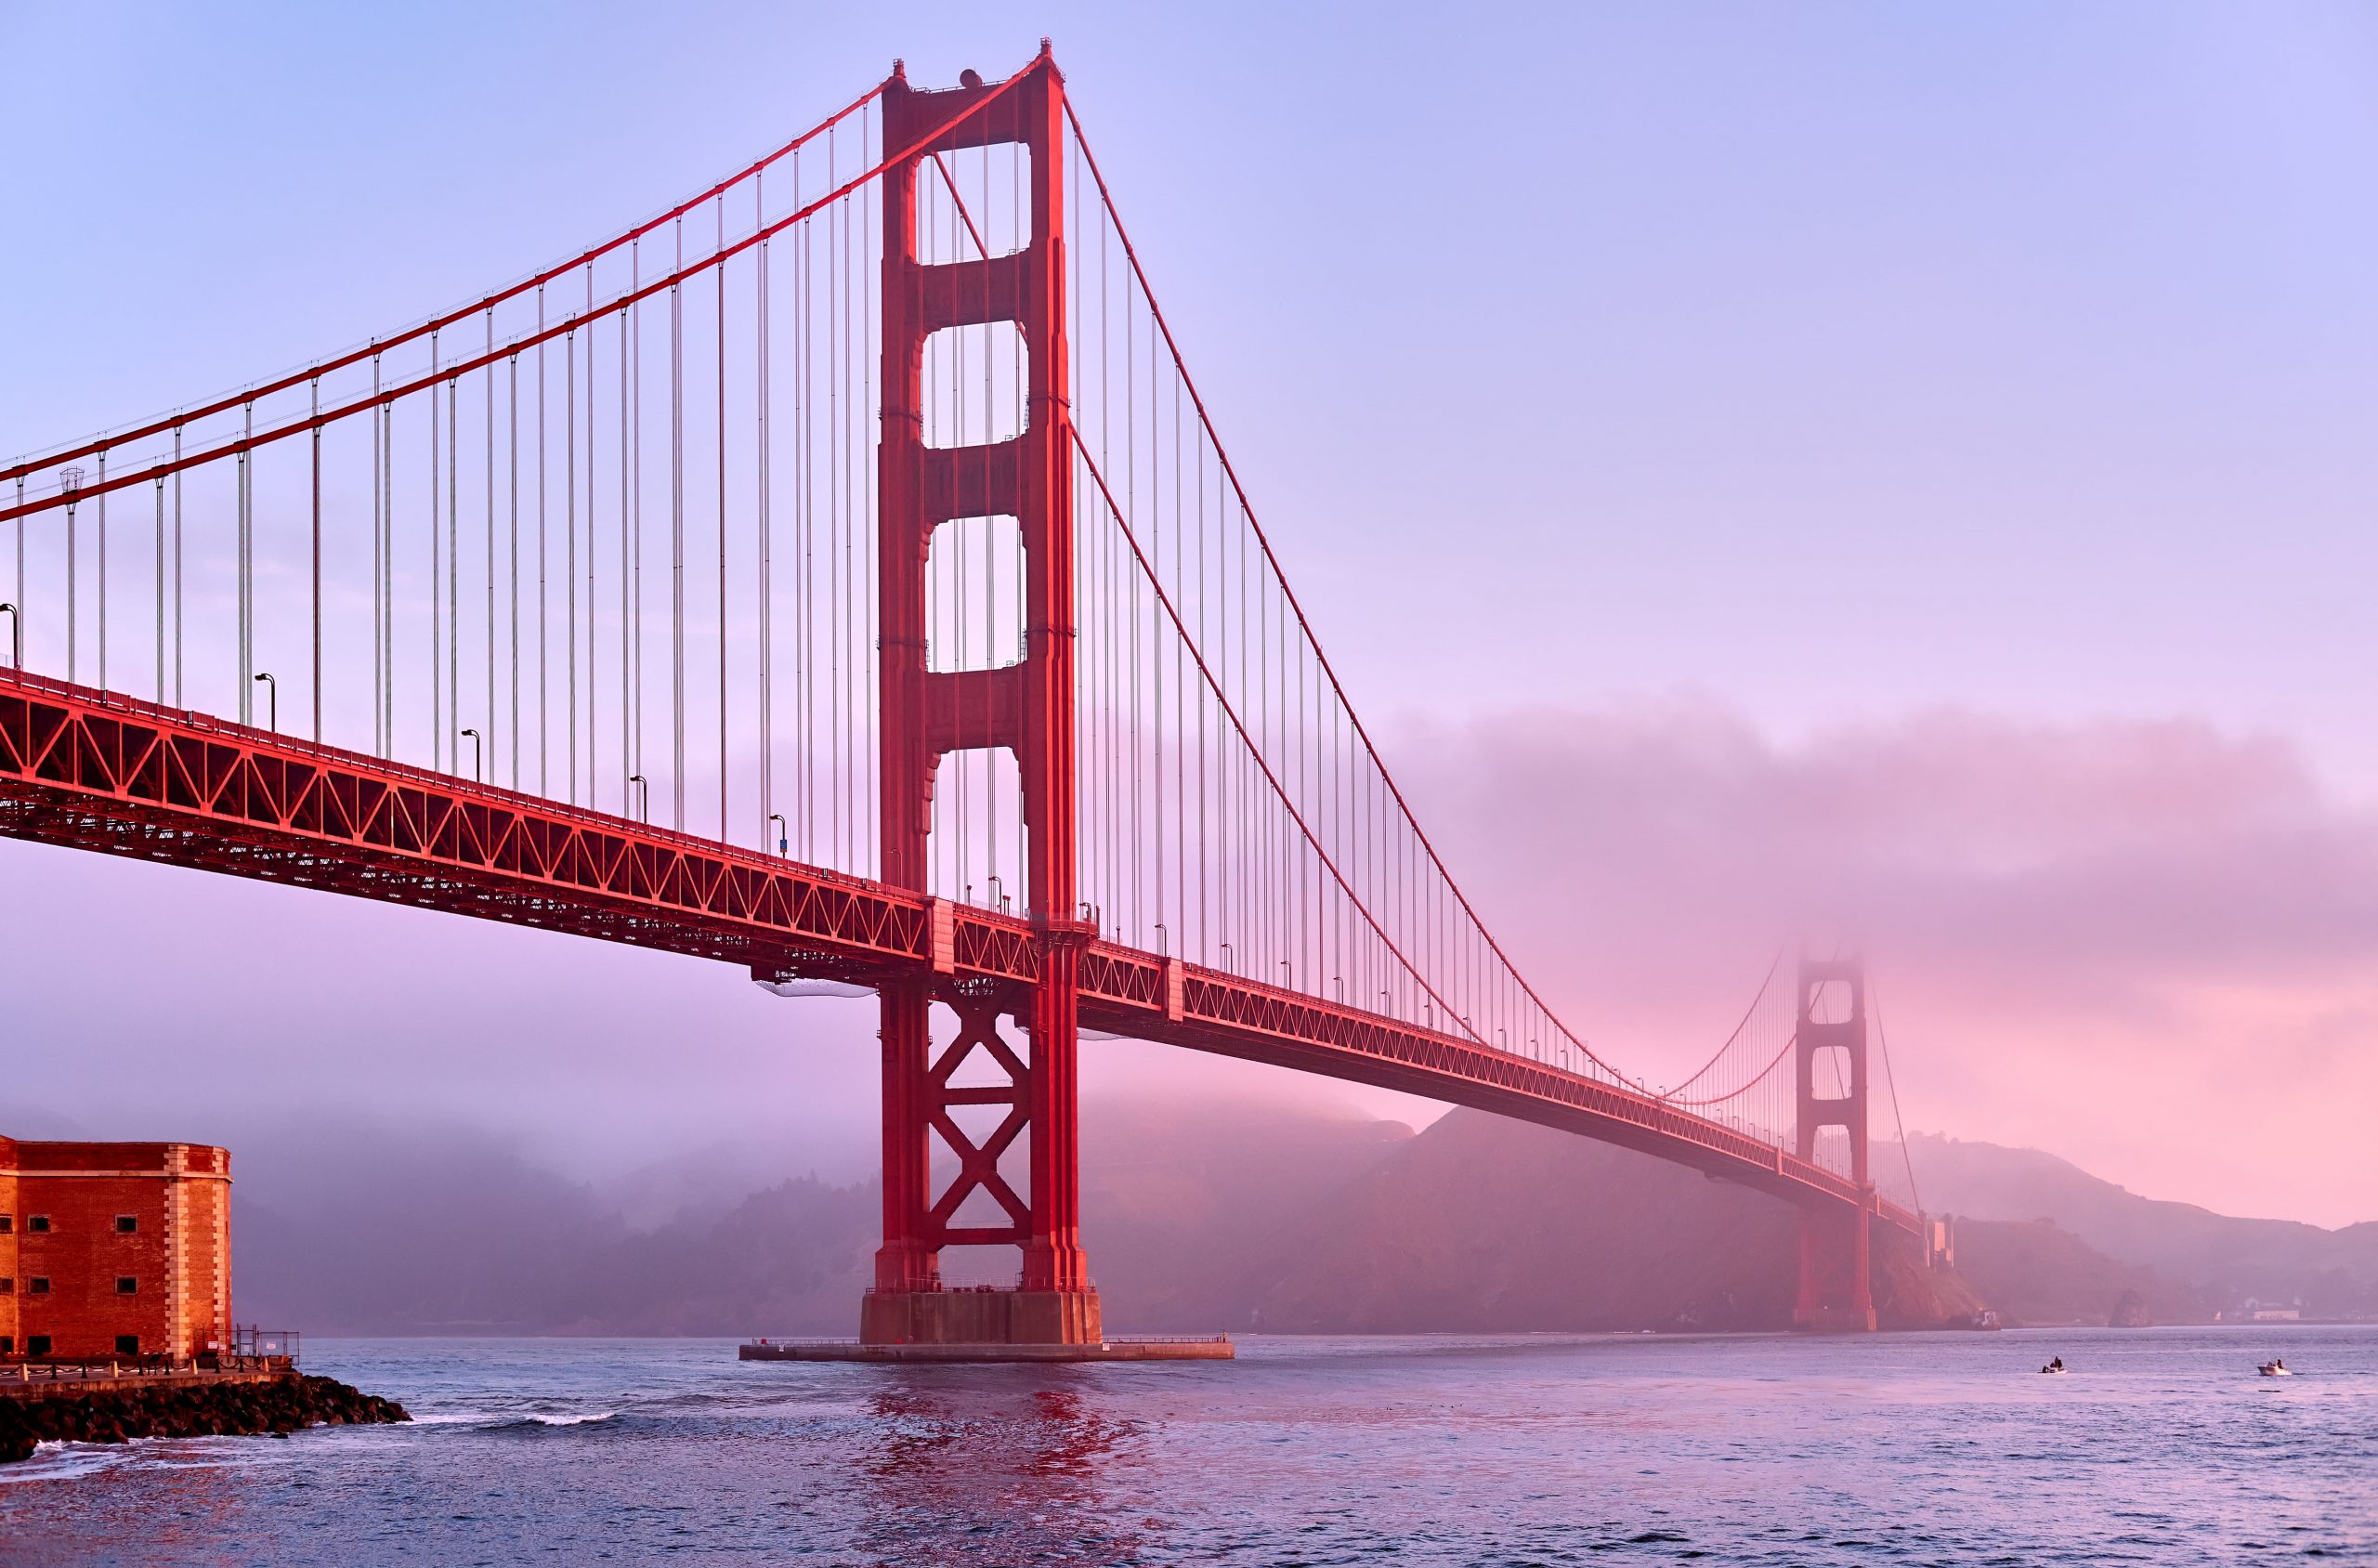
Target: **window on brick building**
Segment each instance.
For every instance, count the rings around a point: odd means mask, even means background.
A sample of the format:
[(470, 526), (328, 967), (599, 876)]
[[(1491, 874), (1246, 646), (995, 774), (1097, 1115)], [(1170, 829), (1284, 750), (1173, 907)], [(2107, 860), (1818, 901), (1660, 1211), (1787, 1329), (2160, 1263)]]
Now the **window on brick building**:
[(118, 1295), (128, 1295), (137, 1294), (137, 1284), (136, 1276), (118, 1276), (115, 1283)]
[(29, 1337), (27, 1352), (29, 1355), (37, 1357), (48, 1355), (51, 1352), (52, 1340), (49, 1335), (33, 1335)]
[(0, 1296), (13, 1295), (15, 1290), (15, 1281), (13, 1277), (0, 1276)]
[(139, 1337), (136, 1335), (120, 1335), (115, 1338), (115, 1351), (119, 1355), (135, 1356), (139, 1355)]
[(29, 1289), (31, 1294), (39, 1295), (50, 1294), (50, 1280), (44, 1276), (34, 1276), (30, 1279)]
[(13, 1336), (0, 1336), (0, 1355), (12, 1355), (15, 1352), (15, 1340)]
[(35, 1234), (48, 1234), (51, 1230), (50, 1217), (44, 1215), (32, 1216), (29, 1222), (29, 1230)]
[(138, 1227), (137, 1217), (130, 1215), (118, 1215), (115, 1220), (115, 1231), (119, 1234), (132, 1234), (137, 1232)]
[(14, 1219), (13, 1215), (0, 1214), (0, 1235), (12, 1234), (14, 1229)]

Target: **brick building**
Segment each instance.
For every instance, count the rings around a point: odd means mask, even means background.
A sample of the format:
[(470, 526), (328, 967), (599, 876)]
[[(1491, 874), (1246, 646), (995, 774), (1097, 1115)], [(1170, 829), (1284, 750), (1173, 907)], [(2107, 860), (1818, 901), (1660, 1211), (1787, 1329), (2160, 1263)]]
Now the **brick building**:
[(218, 1147), (174, 1143), (22, 1142), (0, 1137), (0, 1356), (80, 1358), (159, 1355), (184, 1360), (230, 1339), (229, 1153)]

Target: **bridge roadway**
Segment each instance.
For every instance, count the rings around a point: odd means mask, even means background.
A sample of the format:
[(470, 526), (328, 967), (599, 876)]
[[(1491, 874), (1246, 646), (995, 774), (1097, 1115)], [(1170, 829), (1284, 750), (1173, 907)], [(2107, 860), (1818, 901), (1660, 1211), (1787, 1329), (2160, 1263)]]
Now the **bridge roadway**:
[[(1029, 984), (1038, 972), (1030, 921), (544, 799), (25, 673), (0, 669), (0, 834), (438, 909), (739, 963), (763, 979), (819, 978), (863, 984), (929, 971), (962, 980)], [(1857, 1206), (1862, 1198), (1851, 1181), (1742, 1131), (1627, 1088), (1388, 1016), (1112, 943), (1091, 940), (1080, 965), (1082, 1026), (1415, 1093), (1631, 1147), (1810, 1207)], [(1917, 1215), (1870, 1192), (1862, 1196), (1877, 1220), (1916, 1235)]]

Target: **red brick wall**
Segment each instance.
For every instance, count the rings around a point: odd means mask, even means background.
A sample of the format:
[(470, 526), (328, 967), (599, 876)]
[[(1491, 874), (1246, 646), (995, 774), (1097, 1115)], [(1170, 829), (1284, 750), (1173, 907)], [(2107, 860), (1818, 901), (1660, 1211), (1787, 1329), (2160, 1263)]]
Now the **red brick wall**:
[(18, 1265), (18, 1217), (15, 1140), (0, 1137), (0, 1215), (8, 1216), (8, 1230), (0, 1235), (0, 1279), (8, 1282), (5, 1291), (0, 1291), (0, 1335), (9, 1353), (21, 1353), (24, 1342), (19, 1328), (19, 1292), (24, 1288)]
[(107, 1358), (119, 1352), (119, 1337), (137, 1337), (140, 1352), (187, 1357), (228, 1328), (228, 1156), (221, 1149), (180, 1144), (18, 1142), (0, 1155), (12, 1154), (12, 1217), (15, 1353), (28, 1354), (34, 1336), (48, 1336), (50, 1355)]

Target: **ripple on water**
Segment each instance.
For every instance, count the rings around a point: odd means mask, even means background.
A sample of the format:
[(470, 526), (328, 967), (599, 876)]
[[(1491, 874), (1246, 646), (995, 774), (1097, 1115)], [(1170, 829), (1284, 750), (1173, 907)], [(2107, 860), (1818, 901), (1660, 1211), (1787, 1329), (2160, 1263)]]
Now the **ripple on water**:
[[(1223, 1366), (866, 1367), (736, 1363), (730, 1344), (698, 1341), (307, 1342), (320, 1369), (408, 1403), (414, 1427), (314, 1430), (281, 1443), (231, 1438), (50, 1446), (0, 1478), (0, 1549), (39, 1537), (51, 1558), (337, 1563), (651, 1556), (666, 1551), (759, 1561), (1141, 1563), (1543, 1563), (1705, 1560), (1752, 1564), (1868, 1561), (2229, 1563), (2251, 1554), (2378, 1560), (2370, 1475), (2378, 1472), (2378, 1330), (2298, 1328), (2286, 1336), (2287, 1359), (2319, 1370), (2278, 1387), (2251, 1376), (2269, 1336), (2215, 1330), (1890, 1337), (1878, 1340), (1562, 1338), (1249, 1341)], [(2058, 1351), (2080, 1371), (2042, 1380), (2035, 1366)]]

